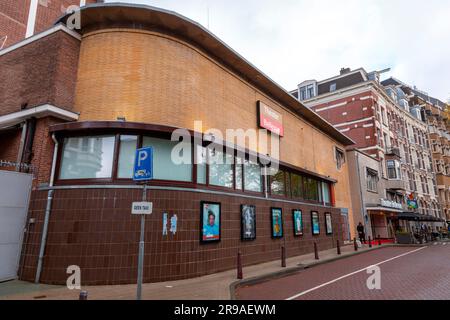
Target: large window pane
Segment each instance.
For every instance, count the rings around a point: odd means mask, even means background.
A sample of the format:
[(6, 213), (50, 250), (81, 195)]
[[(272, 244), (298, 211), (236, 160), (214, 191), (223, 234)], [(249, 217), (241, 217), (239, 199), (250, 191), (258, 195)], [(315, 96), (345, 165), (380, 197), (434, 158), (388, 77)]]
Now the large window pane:
[(303, 177), (297, 174), (291, 173), (291, 193), (293, 198), (303, 199), (304, 198), (303, 185)]
[[(180, 164), (174, 162), (171, 157), (172, 149), (181, 142), (149, 137), (143, 137), (143, 147), (153, 147), (153, 179), (177, 181), (192, 181), (192, 160), (187, 164), (182, 163)], [(189, 143), (186, 143), (186, 147), (182, 150), (188, 154), (179, 154), (180, 158), (186, 156), (187, 159), (191, 159), (192, 152)]]
[(235, 167), (235, 172), (236, 178), (235, 176), (236, 184), (236, 189), (238, 190), (242, 190), (243, 186), (243, 162), (242, 158), (236, 157), (235, 160), (236, 160)]
[(330, 187), (329, 183), (325, 182), (322, 182), (322, 188), (323, 202), (328, 203), (330, 203)]
[(285, 194), (285, 172), (280, 170), (276, 173), (276, 174), (271, 177), (271, 194), (284, 196)]
[(244, 182), (245, 186), (244, 187), (246, 191), (261, 192), (262, 192), (262, 181), (261, 168), (259, 164), (246, 160), (244, 164)]
[(114, 136), (92, 136), (90, 137), (78, 137), (66, 138), (64, 141), (59, 179), (77, 179), (100, 178), (111, 178), (115, 138)]
[(206, 149), (205, 147), (197, 146), (197, 183), (202, 184), (206, 184), (206, 155), (207, 157)]
[(209, 157), (209, 185), (220, 186), (229, 188), (233, 188), (233, 156), (219, 151), (210, 150)]
[(304, 179), (305, 185), (305, 197), (308, 201), (309, 200), (319, 201), (319, 196), (318, 181), (312, 178), (306, 178)]
[(117, 174), (118, 178), (133, 178), (133, 170), (138, 137), (137, 136), (127, 135), (120, 135), (120, 147), (118, 163), (118, 169)]

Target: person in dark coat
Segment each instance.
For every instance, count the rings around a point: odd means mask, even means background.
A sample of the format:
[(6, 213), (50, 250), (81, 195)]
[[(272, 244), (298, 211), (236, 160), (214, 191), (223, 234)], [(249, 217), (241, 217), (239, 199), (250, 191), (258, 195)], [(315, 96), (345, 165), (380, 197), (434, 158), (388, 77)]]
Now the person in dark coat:
[(363, 224), (360, 221), (357, 227), (357, 230), (359, 238), (359, 240), (362, 242), (360, 243), (365, 243), (365, 233)]

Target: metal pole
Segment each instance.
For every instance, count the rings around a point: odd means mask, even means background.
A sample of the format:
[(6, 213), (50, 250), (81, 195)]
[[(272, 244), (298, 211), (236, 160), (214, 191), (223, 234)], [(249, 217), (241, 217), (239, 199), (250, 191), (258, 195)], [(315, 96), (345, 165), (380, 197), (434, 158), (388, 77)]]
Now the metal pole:
[(37, 268), (35, 278), (35, 283), (39, 283), (42, 270), (43, 262), (48, 231), (48, 226), (50, 217), (52, 201), (53, 197), (54, 190), (52, 189), (48, 191), (47, 203), (45, 212), (43, 228), (39, 254)]
[[(137, 300), (141, 300), (142, 296), (142, 292), (143, 272), (144, 254), (144, 250), (145, 242), (144, 244), (145, 236), (145, 214), (141, 214), (141, 225), (140, 236), (139, 249), (138, 266), (137, 287)], [(146, 200), (147, 186), (148, 185), (144, 184), (142, 196), (142, 201), (145, 202)]]

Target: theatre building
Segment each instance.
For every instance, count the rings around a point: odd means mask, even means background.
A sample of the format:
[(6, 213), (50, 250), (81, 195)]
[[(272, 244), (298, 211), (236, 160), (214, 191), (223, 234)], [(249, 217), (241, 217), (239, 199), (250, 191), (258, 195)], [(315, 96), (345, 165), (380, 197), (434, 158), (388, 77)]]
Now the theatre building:
[[(34, 176), (18, 275), (20, 279), (55, 284), (65, 284), (68, 265), (80, 266), (82, 285), (132, 283), (136, 282), (140, 225), (140, 217), (131, 214), (131, 203), (142, 199), (142, 185), (133, 181), (133, 165), (136, 148), (153, 146), (153, 179), (148, 184), (146, 198), (153, 203), (153, 213), (146, 217), (145, 238), (144, 283), (189, 278), (236, 268), (237, 252), (241, 251), (244, 266), (279, 259), (283, 245), (288, 257), (312, 252), (315, 241), (321, 251), (336, 246), (336, 241), (347, 239), (352, 218), (348, 171), (344, 149), (353, 142), (271, 80), (202, 26), (175, 13), (151, 7), (125, 4), (96, 4), (83, 7), (80, 14), (81, 29), (71, 30), (65, 25), (69, 16), (61, 18), (52, 28), (0, 51), (0, 122), (1, 160), (11, 165), (2, 169), (28, 171)], [(171, 139), (175, 129), (184, 129), (183, 157), (198, 160), (179, 163), (173, 161), (172, 152), (181, 144)], [(226, 132), (231, 129), (249, 132), (247, 139), (230, 141)], [(267, 176), (268, 159), (271, 167), (279, 160), (279, 172)], [(249, 143), (252, 130), (257, 130), (258, 144)], [(213, 163), (205, 160), (214, 157), (228, 161)], [(226, 150), (214, 149), (210, 145), (227, 145)]]

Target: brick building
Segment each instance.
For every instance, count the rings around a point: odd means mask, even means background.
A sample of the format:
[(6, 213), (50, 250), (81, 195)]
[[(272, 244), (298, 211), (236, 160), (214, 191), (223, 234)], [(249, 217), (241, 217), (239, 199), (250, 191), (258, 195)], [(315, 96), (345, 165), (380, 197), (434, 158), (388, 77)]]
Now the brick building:
[(403, 229), (413, 230), (421, 223), (426, 223), (433, 227), (442, 225), (443, 215), (439, 207), (436, 179), (433, 168), (430, 145), (428, 138), (428, 127), (422, 117), (421, 108), (410, 106), (409, 97), (400, 87), (383, 86), (379, 80), (381, 72), (367, 72), (362, 68), (354, 70), (342, 68), (339, 75), (320, 81), (310, 80), (302, 82), (291, 94), (315, 111), (356, 142), (355, 148), (379, 160), (379, 170), (366, 169), (361, 172), (367, 181), (373, 180), (381, 184), (382, 188), (368, 182), (366, 188), (371, 185), (375, 188), (371, 191), (378, 194), (378, 203), (365, 203), (361, 212), (367, 233), (375, 235), (382, 233), (392, 238), (396, 230)]
[[(135, 149), (142, 146), (152, 146), (154, 150), (154, 179), (149, 183), (147, 199), (153, 202), (153, 214), (146, 219), (144, 281), (151, 282), (188, 278), (235, 268), (237, 250), (242, 251), (244, 266), (279, 259), (281, 247), (286, 247), (288, 257), (311, 252), (315, 241), (323, 251), (355, 233), (346, 225), (353, 222), (348, 173), (343, 150), (354, 142), (306, 107), (200, 25), (175, 13), (146, 6), (126, 4), (97, 4), (81, 8), (81, 30), (72, 31), (65, 26), (66, 16), (52, 28), (0, 51), (0, 140), (7, 143), (0, 156), (32, 166), (36, 170), (28, 217), (35, 222), (28, 227), (23, 246), (19, 278), (50, 283), (65, 283), (67, 265), (79, 265), (82, 271), (82, 285), (135, 283), (140, 219), (131, 215), (131, 203), (142, 198), (142, 188), (132, 180)], [(242, 141), (215, 139), (212, 145), (209, 128), (224, 132), (228, 129), (257, 130), (265, 128), (259, 139), (271, 141), (271, 147), (279, 144), (278, 162), (281, 169), (273, 176), (264, 175), (268, 149)], [(178, 142), (170, 140), (175, 129), (206, 139), (187, 144), (186, 154), (201, 159), (195, 163), (175, 164), (170, 152)], [(205, 234), (205, 202), (218, 209), (219, 241), (209, 242)], [(254, 236), (250, 238), (243, 233), (243, 209), (253, 210)], [(232, 163), (204, 163), (213, 156), (233, 160)], [(215, 144), (228, 147), (227, 152), (210, 149)], [(176, 221), (169, 232), (167, 223)], [(196, 120), (203, 121), (200, 128), (195, 125)], [(11, 79), (15, 86), (6, 85)]]
[(406, 84), (395, 78), (390, 78), (382, 82), (385, 87), (399, 88), (407, 94), (409, 102), (409, 108), (415, 110), (420, 110), (421, 117), (428, 127), (428, 139), (430, 143), (432, 166), (436, 176), (437, 193), (439, 197), (441, 209), (443, 214), (442, 217), (450, 221), (450, 139), (449, 126), (448, 109), (447, 104), (438, 99), (431, 97), (426, 93)]
[(86, 4), (90, 4), (104, 1), (88, 0), (2, 0), (0, 3), (0, 50), (8, 47), (24, 39), (47, 29), (60, 17), (65, 14), (66, 10), (69, 6), (75, 5), (82, 6)]

